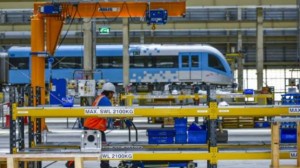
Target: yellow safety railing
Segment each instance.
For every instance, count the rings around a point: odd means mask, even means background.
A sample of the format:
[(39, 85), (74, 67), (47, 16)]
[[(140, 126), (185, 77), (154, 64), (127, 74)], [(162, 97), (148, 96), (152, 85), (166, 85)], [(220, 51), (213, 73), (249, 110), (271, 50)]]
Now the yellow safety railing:
[[(300, 106), (252, 106), (218, 107), (216, 102), (212, 102), (209, 107), (189, 106), (173, 106), (167, 107), (163, 106), (151, 107), (133, 107), (129, 106), (125, 107), (78, 107), (74, 108), (52, 107), (21, 107), (13, 106), (13, 115), (12, 119), (15, 120), (19, 117), (29, 116), (34, 118), (81, 117), (89, 117), (93, 116), (102, 117), (177, 117), (206, 117), (213, 120), (217, 119), (218, 117), (231, 116), (300, 116)], [(218, 160), (247, 160), (268, 159), (272, 159), (272, 154), (270, 151), (260, 152), (219, 152), (218, 147), (210, 147), (210, 150), (206, 152), (169, 152), (168, 151), (162, 152), (145, 152), (139, 151), (131, 152), (129, 151), (130, 157), (120, 158), (101, 157), (107, 152), (100, 153), (98, 158), (105, 160), (147, 160), (151, 161), (166, 160), (208, 160), (212, 163), (217, 163)], [(293, 158), (290, 151), (279, 151), (278, 155), (280, 159), (289, 159)], [(34, 156), (34, 154), (28, 154), (26, 157)], [(21, 155), (12, 155), (16, 158)], [(48, 157), (50, 161), (52, 155)], [(18, 160), (23, 160), (19, 158)]]

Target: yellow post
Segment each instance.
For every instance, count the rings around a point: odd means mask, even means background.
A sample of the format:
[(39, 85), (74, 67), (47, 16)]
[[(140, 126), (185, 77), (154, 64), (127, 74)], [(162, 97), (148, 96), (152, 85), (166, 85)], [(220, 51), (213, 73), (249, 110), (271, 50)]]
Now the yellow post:
[(217, 159), (218, 152), (218, 148), (216, 147), (210, 147), (210, 150), (209, 151), (211, 155), (210, 164), (217, 164), (218, 162), (218, 157)]
[(16, 115), (17, 111), (17, 103), (13, 103), (12, 106), (12, 117), (11, 115), (12, 119), (12, 120), (16, 120), (17, 119)]
[(122, 98), (123, 98), (125, 103), (125, 106), (129, 106), (130, 102), (130, 99), (132, 99), (132, 95), (130, 93), (122, 95), (121, 99)]
[(75, 157), (75, 168), (84, 168), (83, 159), (82, 157)]
[(3, 102), (3, 97), (4, 97), (2, 92), (0, 92), (0, 102)]
[(26, 161), (24, 161), (24, 168), (28, 168), (28, 162)]
[(127, 95), (127, 106), (132, 106), (134, 97), (132, 94), (128, 94), (130, 95)]
[[(12, 117), (11, 115), (12, 120), (15, 120), (16, 122), (17, 118), (17, 103), (13, 103), (12, 106)], [(12, 152), (13, 154), (17, 153), (17, 148), (15, 147), (13, 147)], [(11, 122), (10, 124), (12, 124)]]
[(12, 157), (7, 157), (7, 168), (18, 168), (18, 162)]
[(279, 131), (280, 123), (278, 122), (274, 122), (273, 124), (272, 122), (271, 131), (271, 160), (272, 158), (271, 163), (271, 168), (279, 168), (280, 153), (279, 148)]
[[(34, 148), (36, 146), (34, 138), (33, 139), (30, 143), (32, 148)], [(36, 119), (35, 117), (31, 117), (31, 122), (34, 122), (32, 123), (34, 127)], [(35, 130), (34, 129), (34, 131), (35, 131)]]
[(210, 113), (209, 118), (212, 119), (217, 119), (218, 107), (217, 102), (210, 102), (209, 111), (209, 115)]

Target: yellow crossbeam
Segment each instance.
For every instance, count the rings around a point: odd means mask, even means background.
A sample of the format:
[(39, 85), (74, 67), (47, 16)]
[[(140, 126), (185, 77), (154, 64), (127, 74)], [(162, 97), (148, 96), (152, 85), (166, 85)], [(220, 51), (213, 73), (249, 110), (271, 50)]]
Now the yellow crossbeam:
[(106, 117), (202, 117), (200, 116), (207, 117), (211, 115), (224, 116), (285, 116), (299, 116), (300, 112), (300, 106), (244, 106), (226, 107), (222, 107), (216, 108), (215, 113), (211, 113), (211, 109), (207, 107), (192, 106), (188, 107), (174, 106), (170, 107), (162, 106), (150, 107), (117, 107), (119, 108), (111, 107), (78, 107), (74, 108), (52, 107), (19, 108), (15, 107), (13, 110), (13, 118), (26, 116), (47, 118), (72, 117), (89, 117), (93, 116)]
[[(155, 153), (137, 152), (132, 154), (132, 158), (104, 159), (102, 158), (100, 152), (99, 154), (95, 153), (92, 154), (76, 153), (45, 154), (46, 153), (40, 154), (15, 154), (11, 155), (11, 154), (0, 155), (0, 161), (5, 161), (6, 158), (11, 158), (15, 159), (19, 161), (38, 161), (53, 160), (62, 161), (67, 160), (71, 160), (77, 157), (83, 158), (85, 160), (143, 160), (155, 161), (168, 160), (211, 160), (211, 154), (206, 152), (184, 153), (176, 152), (178, 153)], [(223, 153), (217, 153), (216, 156), (218, 160), (250, 160), (271, 159), (271, 152), (252, 152), (246, 153), (238, 152), (232, 153), (234, 152), (225, 152)], [(280, 159), (292, 159), (290, 156), (290, 152), (280, 152)], [(107, 155), (107, 152), (102, 153)], [(131, 152), (126, 152), (129, 153)]]

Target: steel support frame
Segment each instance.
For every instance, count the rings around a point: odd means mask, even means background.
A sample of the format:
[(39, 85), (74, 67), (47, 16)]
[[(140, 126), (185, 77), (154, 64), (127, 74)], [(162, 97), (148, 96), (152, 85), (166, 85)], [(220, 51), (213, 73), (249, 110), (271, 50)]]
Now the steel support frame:
[[(218, 108), (216, 100), (214, 95), (211, 95), (211, 91), (211, 89), (215, 89), (215, 88), (210, 88), (212, 87), (208, 86), (209, 88), (207, 89), (209, 94), (208, 95), (207, 97), (211, 97), (208, 100), (209, 106), (209, 110), (211, 115), (209, 116), (208, 131), (208, 138), (209, 136), (208, 143), (208, 149), (210, 154), (212, 155), (210, 160), (208, 160), (207, 165), (208, 168), (217, 168), (217, 160), (218, 162), (217, 156), (218, 152), (217, 143), (217, 136), (216, 132), (217, 126), (217, 108)], [(215, 90), (213, 91), (215, 95), (215, 91)]]
[[(244, 159), (248, 160), (259, 159), (271, 159), (271, 153), (264, 152), (242, 153), (227, 152), (219, 154), (216, 139), (217, 116), (257, 116), (255, 115), (263, 116), (299, 116), (299, 112), (294, 112), (295, 108), (300, 110), (300, 106), (296, 107), (290, 107), (286, 106), (282, 107), (267, 106), (257, 107), (258, 108), (253, 107), (245, 108), (247, 107), (224, 108), (218, 107), (216, 102), (210, 102), (209, 107), (203, 108), (196, 107), (186, 108), (177, 108), (179, 107), (169, 108), (159, 107), (159, 115), (157, 112), (157, 108), (151, 107), (147, 108), (129, 107), (119, 107), (122, 108), (130, 108), (135, 110), (133, 115), (128, 115), (129, 117), (140, 116), (150, 117), (165, 116), (177, 117), (190, 116), (203, 116), (209, 118), (209, 142), (208, 153), (186, 154), (180, 153), (180, 158), (178, 154), (163, 154), (157, 153), (155, 158), (151, 152), (151, 157), (145, 153), (138, 153), (134, 154), (134, 160), (158, 160), (162, 159), (173, 160), (183, 160), (187, 158), (190, 160), (208, 160), (209, 164), (208, 167), (217, 168), (217, 160), (231, 160)], [(99, 107), (65, 108), (47, 108), (37, 107), (35, 108), (13, 108), (13, 118), (25, 116), (25, 115), (38, 118), (41, 117), (69, 117), (85, 117), (89, 116), (110, 117), (120, 117), (125, 115), (97, 114), (91, 115), (85, 114), (85, 109), (102, 109)], [(283, 159), (291, 158), (289, 152), (282, 152), (278, 154)], [(264, 110), (264, 114), (260, 113)], [(105, 108), (111, 108), (110, 106)], [(13, 138), (13, 133), (11, 135)]]
[[(36, 118), (35, 122), (36, 126), (35, 124), (36, 132), (36, 144), (41, 144), (42, 142), (42, 125), (44, 125), (46, 124), (42, 122), (45, 122), (45, 119), (40, 118)], [(37, 85), (35, 89), (36, 93), (35, 97), (36, 99), (35, 98), (36, 103), (35, 101), (36, 106), (41, 105), (43, 103), (44, 105), (44, 102), (42, 102), (42, 88), (38, 86)], [(35, 168), (42, 168), (42, 162), (40, 161), (36, 162), (35, 163)]]
[[(207, 96), (205, 95), (193, 94), (195, 95), (170, 95), (163, 97), (165, 96), (152, 96), (138, 95), (129, 94), (125, 95), (121, 95), (120, 99), (122, 100), (126, 100), (125, 99), (132, 102), (135, 99), (139, 99), (137, 100), (144, 99), (176, 99), (180, 100), (191, 99), (207, 99)], [(259, 99), (268, 98), (272, 98), (272, 94), (263, 94), (247, 95), (233, 96), (221, 94), (217, 94), (216, 97), (217, 99), (226, 98), (254, 98)]]
[[(200, 107), (196, 106), (188, 107), (172, 107), (168, 108), (160, 107), (122, 107), (117, 107), (123, 109), (133, 109), (135, 113), (129, 114), (86, 114), (84, 109), (108, 109), (104, 107), (96, 107), (92, 106), (75, 108), (65, 108), (59, 107), (55, 108), (53, 107), (49, 108), (45, 107), (29, 108), (18, 108), (14, 111), (14, 115), (21, 117), (27, 116), (39, 118), (49, 118), (80, 117), (84, 118), (89, 117), (110, 117), (114, 118), (123, 117), (166, 117), (164, 116), (173, 117), (208, 117), (213, 115), (221, 117), (234, 116), (262, 117), (266, 116), (270, 117), (275, 116), (299, 116), (300, 112), (294, 111), (293, 110), (300, 109), (300, 106), (291, 107), (287, 106), (264, 106), (247, 107), (243, 106), (231, 107), (217, 107), (215, 113), (211, 113), (211, 109), (207, 107)], [(157, 109), (160, 109), (158, 114)], [(261, 112), (264, 111), (264, 113)]]
[[(35, 122), (36, 134), (36, 142), (37, 144), (41, 144), (42, 142), (42, 119), (40, 118), (36, 118)], [(35, 91), (36, 89), (36, 103), (35, 103), (37, 106), (41, 104), (41, 89), (38, 87), (36, 87)]]
[[(29, 148), (33, 147), (35, 143), (34, 142), (34, 127), (35, 121), (34, 123), (34, 118), (33, 118), (30, 116), (28, 116), (28, 144)], [(27, 89), (28, 99), (28, 105), (29, 107), (33, 106), (34, 103), (32, 102), (34, 101), (33, 98), (33, 89), (32, 87), (28, 87)]]
[(10, 110), (10, 154), (16, 153), (17, 151), (17, 137), (16, 133), (17, 129), (16, 119), (13, 112), (15, 107), (16, 107), (16, 98), (15, 87), (11, 86), (9, 86), (9, 94)]

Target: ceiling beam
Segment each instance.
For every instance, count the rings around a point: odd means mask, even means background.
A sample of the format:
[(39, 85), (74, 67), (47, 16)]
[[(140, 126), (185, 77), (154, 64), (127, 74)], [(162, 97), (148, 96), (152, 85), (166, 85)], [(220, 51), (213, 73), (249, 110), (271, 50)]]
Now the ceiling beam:
[(187, 6), (264, 6), (289, 5), (296, 5), (296, 0), (188, 0), (187, 2)]
[[(237, 6), (245, 6), (243, 7), (250, 6), (269, 6), (288, 5), (296, 5), (296, 0), (187, 0), (187, 6)], [(5, 1), (7, 2), (0, 2), (0, 9), (18, 9), (33, 8), (33, 4), (38, 1), (36, 1), (30, 0), (32, 1), (27, 1), (23, 2), (18, 1), (18, 5), (17, 5), (13, 2)], [(39, 2), (43, 2), (47, 0), (38, 0)]]
[[(236, 44), (237, 42), (237, 37), (232, 37), (234, 36), (228, 37), (221, 36), (217, 37), (206, 37), (200, 36), (194, 37), (150, 37), (145, 36), (144, 39), (145, 43), (174, 43), (178, 44), (182, 43), (207, 44)], [(295, 36), (287, 36), (283, 37), (265, 37), (263, 41), (267, 44), (294, 44), (298, 41), (297, 40)], [(0, 44), (3, 45), (9, 46), (14, 45), (27, 45), (27, 47), (30, 43), (30, 38), (21, 38), (17, 39), (0, 39)], [(122, 42), (122, 37), (100, 37), (102, 38), (97, 38), (97, 44), (121, 44)], [(63, 43), (64, 44), (83, 44), (83, 42), (82, 38), (66, 38)], [(256, 37), (243, 37), (243, 44), (255, 44), (256, 42)], [(140, 43), (140, 37), (131, 37), (130, 39), (130, 43)]]
[(16, 2), (11, 1), (8, 1), (4, 2), (0, 2), (0, 9), (24, 9), (33, 8), (34, 1), (30, 2), (27, 1), (23, 2), (19, 2), (18, 0), (17, 4), (19, 5), (16, 5)]
[[(299, 66), (299, 63), (295, 61), (293, 62), (264, 62), (264, 66), (274, 67), (277, 66)], [(243, 65), (248, 67), (252, 67), (256, 66), (256, 62), (247, 62)]]
[[(202, 22), (170, 22), (165, 25), (158, 25), (156, 26), (156, 30), (195, 30), (204, 29), (225, 30), (237, 30), (237, 29), (241, 30), (255, 29), (256, 27), (256, 21), (204, 21)], [(266, 21), (263, 23), (265, 29), (270, 29), (275, 28), (273, 29), (286, 28), (294, 28), (298, 27), (296, 21)], [(16, 24), (12, 25), (2, 24), (0, 26), (0, 31), (30, 31), (30, 25), (20, 25)], [(131, 23), (130, 26), (130, 30), (134, 31), (141, 30), (152, 30), (152, 26), (149, 26), (145, 23)], [(107, 25), (112, 29), (110, 30), (122, 30), (122, 25), (120, 24), (111, 24)], [(70, 28), (70, 30), (81, 30), (82, 28), (81, 24), (73, 24)], [(65, 25), (63, 29), (63, 30), (67, 30), (69, 26), (70, 25)], [(98, 27), (102, 26), (101, 24), (97, 24)]]

